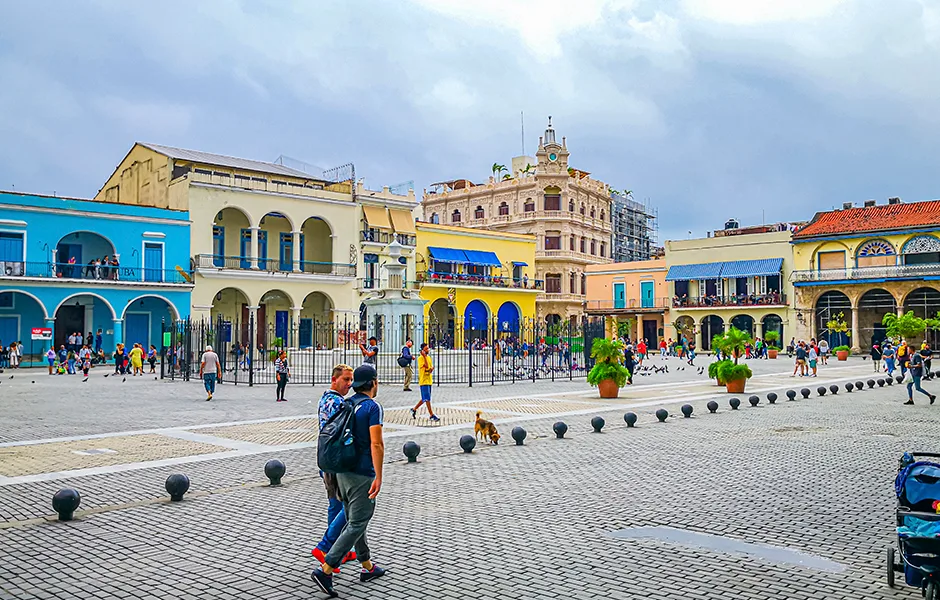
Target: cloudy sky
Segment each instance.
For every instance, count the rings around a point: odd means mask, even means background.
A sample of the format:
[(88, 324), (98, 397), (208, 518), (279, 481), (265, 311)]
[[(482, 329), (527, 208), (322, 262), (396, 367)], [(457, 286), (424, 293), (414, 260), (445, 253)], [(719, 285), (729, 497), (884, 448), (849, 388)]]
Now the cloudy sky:
[(412, 180), (418, 193), (433, 181), (458, 177), (485, 180), (494, 161), (505, 163), (521, 152), (520, 111), (525, 113), (526, 149), (531, 154), (550, 113), (559, 135), (567, 135), (572, 165), (659, 207), (660, 240), (702, 235), (733, 216), (745, 224), (810, 218), (817, 209), (898, 195), (907, 200), (940, 197), (940, 2), (934, 0), (400, 0), (194, 1), (52, 0), (43, 2), (3, 2), (0, 26), (0, 188), (92, 197), (136, 139), (263, 160), (285, 154), (326, 168), (352, 161), (370, 188)]

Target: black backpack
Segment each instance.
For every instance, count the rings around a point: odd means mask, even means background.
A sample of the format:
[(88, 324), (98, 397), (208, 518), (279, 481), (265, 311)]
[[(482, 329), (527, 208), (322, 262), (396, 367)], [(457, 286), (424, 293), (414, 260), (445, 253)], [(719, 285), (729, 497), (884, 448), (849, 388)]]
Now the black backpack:
[(344, 399), (343, 403), (321, 429), (318, 439), (318, 466), (320, 470), (329, 473), (339, 473), (350, 472), (355, 468), (357, 461), (357, 453), (354, 436), (355, 410), (357, 403), (353, 403), (350, 399)]

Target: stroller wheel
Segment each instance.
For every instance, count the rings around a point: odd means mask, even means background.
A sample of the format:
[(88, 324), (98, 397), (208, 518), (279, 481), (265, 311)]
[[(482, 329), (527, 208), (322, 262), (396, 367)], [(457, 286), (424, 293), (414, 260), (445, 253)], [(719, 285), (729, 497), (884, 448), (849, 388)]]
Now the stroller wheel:
[(887, 555), (886, 559), (887, 567), (887, 582), (889, 587), (894, 588), (895, 586), (895, 549), (892, 545), (887, 548)]
[(924, 595), (927, 600), (940, 600), (940, 589), (935, 581), (929, 580), (926, 585)]

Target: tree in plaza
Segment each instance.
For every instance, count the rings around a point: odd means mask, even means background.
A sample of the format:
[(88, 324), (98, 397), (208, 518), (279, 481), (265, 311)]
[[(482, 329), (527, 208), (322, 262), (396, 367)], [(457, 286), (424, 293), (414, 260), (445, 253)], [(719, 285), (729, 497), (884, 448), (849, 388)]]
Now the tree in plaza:
[(778, 331), (772, 330), (766, 333), (764, 337), (768, 344), (771, 348), (779, 348), (777, 343), (780, 339), (780, 335)]
[(826, 324), (826, 328), (829, 332), (830, 343), (832, 343), (832, 333), (834, 332), (839, 334), (839, 340), (844, 339), (840, 336), (844, 335), (847, 338), (851, 336), (848, 330), (848, 325), (844, 319), (844, 312), (839, 312), (838, 314), (834, 314), (830, 320)]
[(744, 354), (746, 345), (752, 342), (752, 338), (747, 332), (732, 326), (721, 338), (720, 343), (720, 348), (723, 354), (730, 354), (733, 358), (736, 365), (738, 361), (738, 358)]
[(889, 337), (893, 339), (909, 339), (918, 337), (925, 333), (927, 328), (934, 330), (940, 329), (940, 318), (932, 318), (922, 319), (912, 312), (907, 312), (899, 316), (894, 313), (887, 313), (883, 316), (882, 323), (886, 328), (886, 332)]

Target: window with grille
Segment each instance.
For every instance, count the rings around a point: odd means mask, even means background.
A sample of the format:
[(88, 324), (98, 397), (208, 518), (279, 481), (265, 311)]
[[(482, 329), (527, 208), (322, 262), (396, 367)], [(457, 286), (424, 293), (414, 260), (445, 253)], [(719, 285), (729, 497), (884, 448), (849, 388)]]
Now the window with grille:
[(527, 198), (524, 205), (524, 212), (528, 213), (529, 212), (534, 212), (535, 210), (535, 203), (533, 199), (531, 198)]
[(596, 242), (595, 240), (591, 240), (590, 247), (590, 251), (591, 255), (596, 255)]
[(575, 251), (576, 245), (576, 236), (572, 235), (570, 236), (570, 240), (569, 247), (570, 251)]
[(575, 273), (570, 273), (569, 280), (569, 287), (570, 293), (575, 294), (577, 293), (576, 282), (577, 278)]
[(474, 212), (474, 218), (477, 219), (483, 219), (485, 214), (485, 212), (482, 206), (477, 206)]
[(581, 236), (580, 243), (580, 252), (585, 254), (586, 250), (586, 238), (582, 237)]
[(561, 293), (561, 274), (547, 274), (545, 279), (546, 293)]
[(547, 233), (545, 237), (545, 250), (561, 250), (561, 238), (560, 234), (555, 234)]
[(554, 194), (550, 195), (544, 195), (544, 206), (546, 211), (556, 211), (560, 210), (560, 195)]
[(510, 214), (509, 213), (509, 207), (507, 203), (506, 202), (502, 202), (498, 208), (498, 214), (501, 216)]
[(459, 210), (454, 210), (452, 214), (452, 223), (457, 223), (461, 221), (461, 215)]

